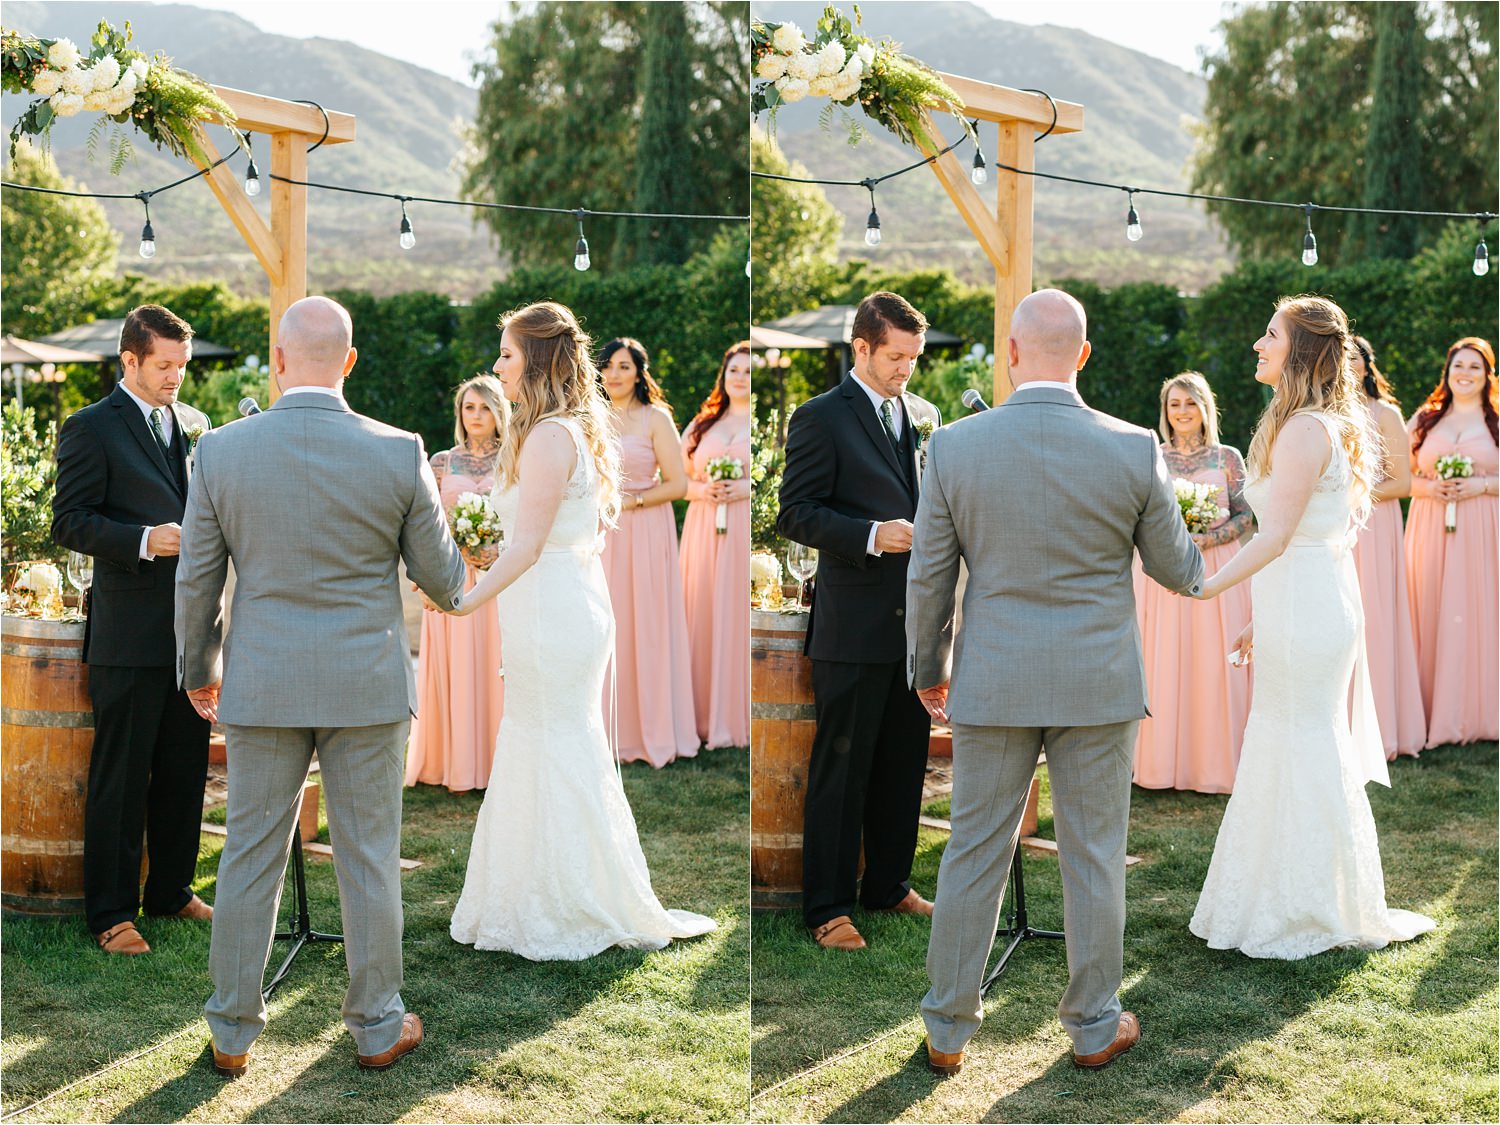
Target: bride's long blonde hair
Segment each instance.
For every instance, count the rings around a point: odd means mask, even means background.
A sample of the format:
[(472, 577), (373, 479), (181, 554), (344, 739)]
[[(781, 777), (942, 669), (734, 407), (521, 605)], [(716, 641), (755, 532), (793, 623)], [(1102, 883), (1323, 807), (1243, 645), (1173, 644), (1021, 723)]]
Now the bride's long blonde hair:
[(497, 474), (506, 485), (515, 485), (520, 451), (530, 433), (541, 420), (551, 417), (570, 418), (579, 425), (598, 472), (598, 507), (606, 526), (615, 527), (621, 507), (619, 452), (612, 438), (608, 410), (598, 386), (598, 373), (591, 357), (591, 342), (571, 311), (560, 303), (548, 301), (529, 305), (504, 314), (498, 323), (502, 332), (509, 330), (525, 364), (498, 461)]
[(1289, 324), (1288, 349), (1276, 391), (1258, 422), (1246, 459), (1251, 477), (1265, 477), (1272, 471), (1272, 453), (1278, 433), (1293, 415), (1310, 410), (1330, 417), (1334, 422), (1352, 471), (1351, 496), (1357, 522), (1362, 525), (1370, 509), (1372, 489), (1384, 471), (1386, 458), (1383, 443), (1365, 406), (1363, 388), (1347, 360), (1351, 336), (1346, 313), (1330, 299), (1309, 294), (1282, 298), (1275, 308)]

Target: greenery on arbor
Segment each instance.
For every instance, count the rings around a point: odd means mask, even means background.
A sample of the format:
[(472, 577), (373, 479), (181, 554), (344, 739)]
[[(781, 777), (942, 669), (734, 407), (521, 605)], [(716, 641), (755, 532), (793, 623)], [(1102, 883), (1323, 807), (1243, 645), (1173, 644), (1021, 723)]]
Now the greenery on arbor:
[[(533, 4), (514, 4), (496, 24), (487, 57), (474, 68), (481, 83), (463, 189), (471, 198), (543, 206), (576, 206), (596, 210), (637, 210), (638, 192), (664, 161), (671, 164), (673, 212), (746, 215), (750, 193), (743, 156), (745, 124), (749, 117), (744, 45), (748, 39), (748, 8), (732, 0), (703, 0), (679, 6), (615, 0), (581, 5), (547, 0)], [(513, 264), (534, 266), (570, 260), (577, 225), (567, 217), (485, 209), (482, 214)], [(633, 226), (644, 221), (595, 219), (587, 230), (595, 268), (621, 269), (644, 259)], [(673, 261), (678, 263), (712, 243), (717, 224), (694, 222), (662, 237), (684, 240)], [(676, 52), (668, 77), (654, 72), (653, 62), (664, 49)], [(663, 134), (671, 138), (669, 152), (646, 148)], [(677, 14), (651, 11), (660, 7), (681, 8)]]
[[(1223, 46), (1203, 62), (1207, 80), (1203, 134), (1193, 167), (1193, 190), (1217, 194), (1354, 206), (1365, 200), (1370, 151), (1377, 128), (1383, 135), (1408, 108), (1417, 116), (1403, 127), (1403, 174), (1417, 176), (1421, 209), (1455, 211), (1492, 210), (1497, 193), (1497, 6), (1490, 3), (1441, 3), (1416, 6), (1299, 0), (1265, 5), (1238, 4), (1222, 25)], [(1209, 206), (1238, 252), (1247, 257), (1297, 257), (1302, 226), (1298, 212), (1223, 203)], [(1346, 216), (1323, 213), (1313, 216), (1321, 261), (1330, 266), (1346, 260), (1357, 225)], [(1407, 14), (1416, 24), (1402, 31), (1401, 79), (1390, 78), (1391, 66), (1376, 69), (1381, 27), (1394, 37)], [(1440, 221), (1418, 220), (1413, 250), (1434, 244), (1443, 234)], [(1383, 13), (1390, 7), (1410, 8), (1409, 13)]]
[[(98, 200), (34, 192), (6, 191), (0, 197), (0, 254), (5, 262), (0, 287), (6, 332), (23, 337), (43, 335), (69, 324), (111, 278), (117, 262), (117, 236)], [(78, 185), (63, 177), (50, 153), (22, 142), (6, 168), (5, 178), (11, 182), (77, 191)]]

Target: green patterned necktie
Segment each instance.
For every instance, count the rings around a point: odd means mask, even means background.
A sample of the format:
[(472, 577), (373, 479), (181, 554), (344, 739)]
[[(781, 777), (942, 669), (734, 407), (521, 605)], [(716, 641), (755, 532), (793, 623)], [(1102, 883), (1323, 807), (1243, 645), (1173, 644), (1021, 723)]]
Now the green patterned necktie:
[(150, 413), (150, 427), (157, 442), (163, 454), (170, 462), (170, 452), (163, 428), (162, 419), (163, 412), (161, 408), (154, 408)]
[(894, 427), (893, 416), (893, 403), (891, 399), (885, 399), (881, 402), (880, 413), (883, 426), (892, 445), (899, 450), (900, 443)]

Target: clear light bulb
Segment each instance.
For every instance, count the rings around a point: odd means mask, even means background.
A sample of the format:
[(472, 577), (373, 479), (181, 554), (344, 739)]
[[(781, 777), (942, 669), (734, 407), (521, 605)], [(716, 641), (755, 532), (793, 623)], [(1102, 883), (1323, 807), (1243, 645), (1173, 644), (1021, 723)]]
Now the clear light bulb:
[(258, 196), (261, 191), (261, 184), (257, 168), (252, 159), (249, 164), (243, 186), (246, 195), (252, 197)]
[(582, 272), (591, 269), (591, 259), (586, 238), (580, 237), (577, 241), (575, 248), (575, 256), (573, 262), (575, 270)]
[(867, 246), (875, 247), (881, 244), (881, 226), (878, 213), (873, 206), (868, 217), (864, 240)]
[(139, 247), (139, 254), (144, 259), (152, 259), (156, 254), (156, 245), (154, 233), (151, 223), (147, 221), (142, 231)]
[(1484, 277), (1489, 271), (1489, 257), (1486, 243), (1481, 239), (1476, 246), (1472, 269), (1475, 276)]
[(408, 217), (403, 213), (400, 229), (399, 243), (403, 250), (408, 250), (414, 247), (416, 240)]
[(1132, 206), (1128, 209), (1127, 220), (1126, 236), (1129, 241), (1134, 242), (1139, 241), (1143, 236), (1143, 230), (1136, 209)]
[(982, 153), (976, 150), (971, 171), (971, 182), (976, 186), (981, 186), (988, 182), (988, 173)]
[(1303, 265), (1310, 267), (1316, 265), (1318, 261), (1318, 254), (1315, 236), (1310, 230), (1305, 234), (1301, 259)]

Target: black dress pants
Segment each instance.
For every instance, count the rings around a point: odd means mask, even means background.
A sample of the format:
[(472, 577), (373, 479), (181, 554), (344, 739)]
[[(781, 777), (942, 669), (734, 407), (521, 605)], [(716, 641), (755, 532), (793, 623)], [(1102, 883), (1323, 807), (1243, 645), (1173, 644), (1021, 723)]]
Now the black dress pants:
[(188, 904), (198, 856), (210, 725), (196, 713), (184, 692), (178, 689), (173, 667), (128, 667), (89, 665), (89, 685), (95, 724), (84, 824), (84, 895), (87, 924), (96, 935), (123, 921), (134, 921), (142, 905), (140, 882), (143, 835), (150, 869), (143, 892), (146, 914), (171, 915)]
[[(886, 909), (899, 903), (906, 896), (916, 844), (931, 721), (915, 693), (907, 687), (904, 662), (860, 663), (811, 660), (816, 726), (810, 761), (804, 820), (803, 908), (805, 923), (812, 928), (852, 911), (856, 898), (867, 909)], [(857, 874), (862, 841), (866, 867), (861, 883)]]

